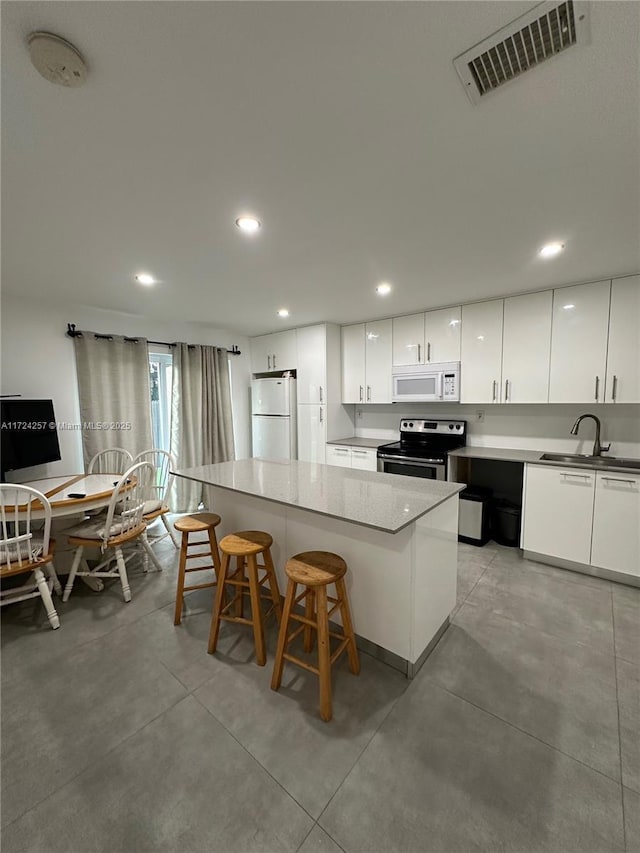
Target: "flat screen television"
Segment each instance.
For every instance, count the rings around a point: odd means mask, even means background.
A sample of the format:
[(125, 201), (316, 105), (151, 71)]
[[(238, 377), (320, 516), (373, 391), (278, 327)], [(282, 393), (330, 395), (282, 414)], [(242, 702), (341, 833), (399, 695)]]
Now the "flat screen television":
[(0, 438), (0, 463), (2, 479), (4, 482), (6, 472), (60, 460), (61, 458), (53, 404), (52, 400), (30, 400), (18, 399), (0, 399), (0, 417), (1, 421)]

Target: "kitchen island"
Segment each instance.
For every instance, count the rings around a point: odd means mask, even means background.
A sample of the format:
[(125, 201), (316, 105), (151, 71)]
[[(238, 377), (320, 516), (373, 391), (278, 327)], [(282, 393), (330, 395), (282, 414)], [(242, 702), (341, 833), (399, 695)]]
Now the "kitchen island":
[(175, 475), (203, 483), (209, 488), (209, 508), (221, 515), (220, 535), (243, 529), (261, 529), (273, 535), (272, 553), (282, 593), (285, 588), (284, 562), (295, 553), (308, 550), (328, 550), (342, 555), (349, 566), (346, 582), (360, 646), (413, 677), (445, 629), (456, 601), (457, 559), (458, 494), (464, 485), (295, 461), (246, 459), (174, 471)]

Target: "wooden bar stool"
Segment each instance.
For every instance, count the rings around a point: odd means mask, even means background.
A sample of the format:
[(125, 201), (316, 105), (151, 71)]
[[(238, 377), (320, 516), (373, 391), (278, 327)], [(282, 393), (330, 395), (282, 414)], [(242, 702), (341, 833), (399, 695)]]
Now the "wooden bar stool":
[[(219, 544), (223, 555), (213, 612), (208, 647), (208, 652), (212, 654), (216, 650), (221, 620), (253, 626), (257, 663), (263, 667), (266, 662), (266, 656), (264, 634), (264, 620), (274, 611), (279, 623), (281, 618), (281, 606), (279, 589), (270, 551), (273, 540), (269, 534), (261, 531), (242, 531), (225, 536)], [(251, 619), (244, 616), (244, 596), (249, 597), (251, 605)], [(223, 603), (227, 584), (234, 587), (234, 593), (228, 602)], [(271, 606), (263, 617), (261, 599), (270, 601)], [(231, 557), (236, 557), (236, 569), (231, 574), (229, 569)], [(269, 595), (262, 594), (261, 587), (268, 582)], [(256, 562), (259, 554), (263, 555), (264, 564)], [(264, 570), (265, 574), (260, 579), (258, 569)]]
[[(175, 529), (182, 533), (177, 586), (176, 602), (174, 616), (174, 626), (181, 623), (184, 592), (216, 586), (220, 571), (220, 559), (215, 528), (221, 521), (221, 517), (214, 513), (202, 512), (185, 516), (177, 520), (174, 524)], [(215, 569), (216, 580), (204, 583), (189, 586), (185, 586), (185, 577), (186, 573), (203, 571), (209, 568)], [(197, 566), (190, 569), (187, 565), (187, 560), (201, 558), (207, 556), (212, 556), (212, 564), (207, 566)], [(188, 548), (209, 544), (209, 551), (201, 551), (197, 553), (188, 553)], [(207, 533), (207, 539), (190, 540), (190, 534)]]
[[(320, 682), (320, 716), (325, 722), (332, 719), (331, 666), (346, 649), (348, 653), (350, 671), (355, 674), (359, 673), (360, 665), (344, 578), (348, 565), (339, 555), (322, 551), (310, 551), (297, 554), (286, 562), (285, 571), (289, 577), (271, 684), (272, 689), (278, 690), (281, 684), (284, 661), (290, 661), (318, 675)], [(313, 650), (314, 628), (318, 638), (318, 667), (314, 666), (286, 652), (289, 644), (304, 631), (303, 646), (305, 653)], [(336, 610), (340, 611), (343, 627), (343, 634), (330, 630), (329, 618)], [(305, 599), (305, 617), (293, 613), (293, 607)], [(299, 621), (302, 625), (288, 635), (289, 620)], [(327, 588), (331, 583), (335, 584), (337, 597), (328, 597)], [(340, 642), (332, 655), (330, 644), (331, 636)], [(297, 596), (298, 583), (306, 588)], [(329, 610), (328, 601), (333, 605)]]

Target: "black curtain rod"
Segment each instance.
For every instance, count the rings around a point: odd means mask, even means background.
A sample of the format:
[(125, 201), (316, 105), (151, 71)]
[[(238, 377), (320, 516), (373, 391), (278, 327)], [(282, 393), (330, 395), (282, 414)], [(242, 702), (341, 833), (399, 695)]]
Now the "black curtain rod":
[[(68, 322), (66, 335), (71, 338), (82, 337), (82, 331), (76, 331), (76, 325)], [(166, 342), (162, 341), (148, 340), (148, 343), (158, 345), (172, 347), (176, 346), (176, 342)], [(93, 333), (96, 339), (100, 339), (113, 340), (113, 335)], [(241, 355), (241, 352), (235, 344), (234, 344), (231, 349), (227, 349), (228, 354), (235, 355)], [(139, 339), (134, 337), (128, 337), (124, 336), (124, 340), (128, 342), (137, 343)], [(194, 348), (196, 345), (189, 345), (189, 348)]]

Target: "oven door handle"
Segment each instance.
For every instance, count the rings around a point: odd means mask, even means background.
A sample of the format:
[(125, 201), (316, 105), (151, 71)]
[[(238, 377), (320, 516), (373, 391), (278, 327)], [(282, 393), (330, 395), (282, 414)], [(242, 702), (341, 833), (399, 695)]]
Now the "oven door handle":
[(445, 465), (445, 459), (427, 459), (423, 457), (398, 457), (391, 454), (384, 454), (378, 453), (378, 459), (387, 460), (399, 464), (417, 463), (426, 466), (432, 467), (435, 465)]

